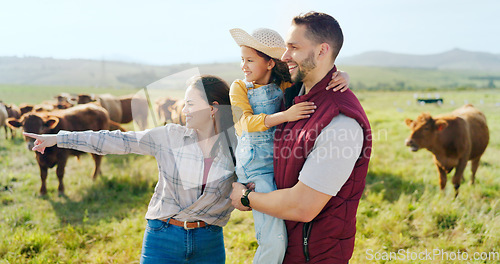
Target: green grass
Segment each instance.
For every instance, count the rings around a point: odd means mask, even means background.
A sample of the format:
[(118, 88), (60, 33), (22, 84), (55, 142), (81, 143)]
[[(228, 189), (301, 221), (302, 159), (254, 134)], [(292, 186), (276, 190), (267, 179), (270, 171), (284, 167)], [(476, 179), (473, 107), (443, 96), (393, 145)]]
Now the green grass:
[[(355, 251), (350, 263), (500, 263), (500, 261), (460, 261), (456, 260), (412, 261), (367, 260), (369, 253), (416, 252), (439, 250), (446, 252), (467, 252), (470, 257), (476, 252), (500, 252), (500, 165), (498, 161), (500, 154), (500, 105), (500, 92), (493, 90), (476, 91), (439, 91), (445, 102), (441, 107), (433, 105), (418, 106), (414, 101), (413, 92), (357, 92), (371, 122), (374, 135), (373, 153), (364, 194), (359, 204)], [(144, 216), (156, 182), (157, 174), (156, 163), (153, 158), (134, 155), (121, 156), (108, 154), (103, 160), (103, 175), (95, 181), (90, 178), (93, 162), (89, 155), (82, 156), (80, 160), (69, 158), (65, 178), (66, 196), (57, 196), (57, 180), (54, 169), (50, 170), (47, 184), (48, 194), (45, 198), (38, 195), (40, 185), (39, 172), (33, 153), (28, 151), (19, 135), (14, 141), (4, 139), (4, 132), (0, 129), (0, 238), (0, 263), (138, 263), (145, 223)], [(474, 186), (470, 186), (470, 170), (468, 165), (459, 195), (455, 200), (453, 186), (449, 183), (443, 193), (438, 186), (438, 175), (429, 152), (424, 149), (412, 154), (404, 145), (404, 140), (410, 132), (404, 123), (404, 118), (415, 118), (421, 111), (433, 114), (448, 112), (463, 104), (465, 100), (475, 105), (484, 112), (487, 117), (491, 136), (490, 143), (482, 159)], [(255, 240), (251, 213), (235, 211), (224, 229), (227, 263), (250, 263), (257, 245)], [(45, 91), (48, 97), (59, 92), (47, 87)], [(8, 95), (14, 98), (19, 95), (14, 92)], [(116, 90), (116, 94), (131, 92)], [(3, 100), (11, 99), (2, 93)]]
[[(464, 92), (441, 91), (440, 95), (445, 99), (445, 104), (440, 107), (433, 105), (420, 106), (414, 103), (413, 93), (407, 92), (380, 92), (359, 93), (372, 125), (374, 136), (373, 152), (364, 195), (360, 203), (358, 214), (356, 245), (352, 263), (370, 263), (367, 252), (397, 252), (402, 249), (408, 252), (422, 252), (442, 249), (446, 252), (468, 252), (470, 257), (475, 252), (500, 252), (500, 208), (499, 197), (500, 173), (498, 159), (500, 138), (496, 132), (500, 129), (500, 108), (497, 104), (500, 100), (500, 94), (496, 91)], [(448, 112), (463, 104), (465, 100), (481, 109), (487, 115), (491, 137), (489, 146), (482, 159), (475, 186), (469, 185), (470, 177), (469, 166), (465, 174), (466, 181), (461, 185), (459, 197), (455, 200), (453, 186), (449, 183), (443, 193), (438, 186), (438, 175), (433, 163), (431, 153), (424, 149), (412, 154), (404, 145), (404, 139), (409, 135), (409, 130), (403, 122), (405, 118), (415, 118), (421, 111), (435, 114)], [(461, 263), (449, 260), (433, 263)], [(404, 263), (404, 261), (391, 261), (391, 263)], [(372, 262), (385, 263), (384, 259)], [(476, 263), (496, 263), (493, 261)], [(421, 263), (416, 260), (410, 263)], [(455, 105), (449, 104), (453, 100)]]
[[(353, 89), (360, 90), (392, 90), (396, 91), (409, 90), (417, 91), (422, 90), (432, 91), (439, 89), (447, 89), (460, 90), (474, 88), (485, 88), (489, 86), (488, 80), (478, 80), (473, 78), (480, 76), (495, 76), (497, 72), (484, 72), (465, 70), (445, 70), (429, 69), (384, 67), (362, 66), (347, 66), (339, 65), (339, 69), (348, 72), (351, 78), (351, 82)], [(498, 86), (498, 80), (494, 83)]]
[(64, 92), (72, 94), (98, 94), (111, 93), (118, 96), (121, 95), (132, 94), (140, 89), (119, 89), (105, 88), (83, 87), (46, 86), (34, 86), (14, 85), (0, 84), (0, 99), (9, 104), (16, 104), (25, 103), (36, 104), (46, 100), (53, 100), (56, 95)]

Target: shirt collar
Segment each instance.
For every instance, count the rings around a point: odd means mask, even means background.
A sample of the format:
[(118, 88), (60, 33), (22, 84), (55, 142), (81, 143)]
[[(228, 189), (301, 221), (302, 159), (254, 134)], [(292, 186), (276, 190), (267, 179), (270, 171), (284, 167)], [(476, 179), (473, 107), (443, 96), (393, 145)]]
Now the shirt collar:
[(303, 83), (298, 94), (298, 96), (300, 96), (304, 95), (305, 91), (305, 86)]
[(295, 97), (294, 102), (294, 103), (298, 103), (310, 100), (313, 97), (323, 89), (327, 87), (328, 84), (331, 79), (332, 74), (337, 71), (335, 64), (334, 67), (324, 76), (322, 80), (321, 80), (312, 87), (306, 95), (305, 92), (305, 88), (303, 83), (300, 93), (299, 91), (299, 96)]
[(197, 136), (197, 131), (196, 133), (195, 129), (186, 129), (184, 132), (183, 137), (188, 137), (195, 138), (196, 140)]

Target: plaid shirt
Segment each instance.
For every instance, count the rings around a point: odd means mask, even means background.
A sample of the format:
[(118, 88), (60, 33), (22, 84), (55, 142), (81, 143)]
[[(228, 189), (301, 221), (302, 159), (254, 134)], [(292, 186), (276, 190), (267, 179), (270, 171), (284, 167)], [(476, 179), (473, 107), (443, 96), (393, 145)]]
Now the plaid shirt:
[(63, 148), (69, 148), (102, 155), (107, 154), (124, 154), (133, 153), (154, 156), (157, 161), (159, 173), (159, 179), (148, 207), (145, 219), (166, 219), (172, 217), (181, 221), (192, 221), (201, 220), (213, 225), (222, 226), (226, 225), (233, 209), (229, 196), (232, 190), (232, 184), (236, 178), (234, 174), (234, 165), (224, 136), (222, 134), (217, 152), (209, 172), (206, 186), (202, 195), (202, 186), (204, 167), (204, 156), (197, 142), (197, 134), (195, 130), (174, 124), (169, 124), (165, 126), (138, 132), (104, 131), (92, 131), (76, 132), (60, 131), (57, 135), (57, 146)]

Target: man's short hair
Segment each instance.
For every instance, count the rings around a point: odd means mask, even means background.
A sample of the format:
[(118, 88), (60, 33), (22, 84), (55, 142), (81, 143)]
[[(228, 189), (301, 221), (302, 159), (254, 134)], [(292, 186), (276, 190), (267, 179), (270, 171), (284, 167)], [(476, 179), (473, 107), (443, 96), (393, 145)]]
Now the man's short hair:
[(307, 30), (306, 31), (306, 37), (312, 41), (316, 44), (326, 43), (329, 44), (332, 49), (333, 55), (333, 60), (335, 60), (338, 55), (343, 44), (343, 35), (342, 30), (337, 20), (328, 14), (316, 12), (310, 12), (303, 14), (299, 15), (293, 18), (293, 24), (298, 25), (305, 25)]

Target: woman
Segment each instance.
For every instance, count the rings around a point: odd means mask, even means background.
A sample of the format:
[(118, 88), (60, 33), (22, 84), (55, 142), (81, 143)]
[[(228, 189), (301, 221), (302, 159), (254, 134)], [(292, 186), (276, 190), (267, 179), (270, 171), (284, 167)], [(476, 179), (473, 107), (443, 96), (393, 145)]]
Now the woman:
[(33, 150), (43, 152), (45, 148), (55, 146), (99, 154), (125, 154), (132, 153), (155, 156), (158, 164), (159, 179), (146, 214), (147, 223), (142, 248), (141, 263), (225, 263), (225, 255), (222, 228), (228, 222), (232, 208), (229, 196), (234, 180), (234, 159), (229, 136), (235, 134), (225, 131), (232, 127), (232, 114), (230, 109), (229, 90), (227, 83), (218, 77), (206, 75), (193, 79), (185, 94), (185, 105), (183, 112), (186, 117), (186, 127), (174, 124), (170, 124), (150, 130), (135, 132), (107, 131), (96, 131), (74, 132), (62, 131), (55, 135), (40, 135), (25, 133), (25, 135), (36, 139)]

